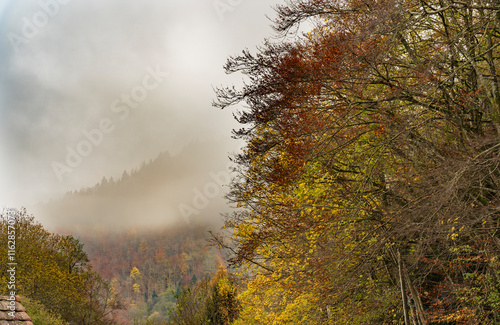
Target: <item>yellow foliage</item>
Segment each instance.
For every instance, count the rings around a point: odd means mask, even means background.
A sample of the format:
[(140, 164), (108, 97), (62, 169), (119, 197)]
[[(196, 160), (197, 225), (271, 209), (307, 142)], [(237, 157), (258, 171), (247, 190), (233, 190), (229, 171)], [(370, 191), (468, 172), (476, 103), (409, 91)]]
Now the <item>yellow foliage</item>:
[(137, 267), (133, 267), (130, 273), (130, 277), (135, 280), (138, 279), (140, 279), (142, 276), (138, 268)]

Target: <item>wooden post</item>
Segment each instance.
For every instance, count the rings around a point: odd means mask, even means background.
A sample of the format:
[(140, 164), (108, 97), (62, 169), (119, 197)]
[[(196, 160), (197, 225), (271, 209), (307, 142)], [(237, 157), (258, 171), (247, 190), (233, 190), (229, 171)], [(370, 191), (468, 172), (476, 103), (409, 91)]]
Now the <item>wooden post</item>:
[(425, 318), (424, 313), (423, 305), (421, 301), (420, 296), (417, 290), (414, 286), (412, 282), (409, 277), (408, 272), (403, 262), (401, 262), (403, 271), (404, 277), (412, 295), (415, 305), (416, 312), (419, 322), (424, 325), (427, 325), (427, 322)]
[(399, 275), (401, 291), (403, 304), (403, 309), (405, 325), (410, 325), (408, 315), (407, 305), (408, 307), (407, 301), (407, 297), (404, 282), (403, 271), (400, 252), (399, 249), (397, 253), (398, 263)]

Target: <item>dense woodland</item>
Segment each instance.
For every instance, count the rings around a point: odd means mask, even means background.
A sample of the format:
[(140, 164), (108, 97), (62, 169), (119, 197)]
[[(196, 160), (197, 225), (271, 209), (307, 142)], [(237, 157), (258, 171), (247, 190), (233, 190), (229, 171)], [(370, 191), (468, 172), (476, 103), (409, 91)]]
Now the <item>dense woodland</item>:
[(92, 231), (88, 229), (81, 229), (75, 234), (83, 244), (95, 271), (104, 278), (108, 279), (112, 289), (122, 305), (121, 309), (114, 312), (115, 320), (120, 324), (143, 324), (149, 319), (151, 324), (170, 319), (170, 314), (176, 303), (177, 298), (185, 287), (193, 286), (203, 279), (208, 279), (214, 276), (219, 266), (224, 265), (224, 259), (216, 248), (209, 245), (209, 234), (206, 226), (174, 226), (154, 231), (134, 230), (112, 234), (107, 231)]
[[(243, 104), (236, 118), (243, 126), (233, 136), (247, 143), (240, 154), (233, 157), (237, 172), (227, 198), (234, 211), (226, 215), (224, 230), (211, 234), (212, 247), (207, 246), (207, 228), (171, 229), (145, 233), (131, 231), (110, 236), (82, 231), (75, 237), (50, 234), (23, 211), (18, 234), (22, 234), (19, 255), (26, 259), (18, 275), (23, 295), (72, 324), (231, 324), (235, 325), (280, 324), (500, 324), (500, 60), (500, 6), (497, 0), (366, 0), (360, 1), (290, 0), (276, 8), (275, 30), (280, 38), (265, 42), (255, 53), (245, 50), (241, 55), (228, 58), (226, 72), (242, 74), (247, 82), (242, 88), (224, 87), (217, 89), (216, 107), (223, 108)], [(0, 241), (0, 258), (6, 257), (4, 243)], [(6, 272), (0, 271), (0, 286), (6, 282)]]

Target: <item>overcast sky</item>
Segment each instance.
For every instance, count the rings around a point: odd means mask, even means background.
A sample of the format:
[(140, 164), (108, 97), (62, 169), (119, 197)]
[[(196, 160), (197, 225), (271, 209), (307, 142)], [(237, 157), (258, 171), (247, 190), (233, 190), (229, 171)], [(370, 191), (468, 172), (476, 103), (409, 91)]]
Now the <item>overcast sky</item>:
[(239, 53), (245, 48), (254, 49), (273, 33), (267, 16), (274, 17), (272, 6), (279, 1), (251, 0), (16, 0), (0, 0), (0, 207), (17, 207), (57, 196), (67, 191), (95, 184), (104, 176), (116, 176), (165, 151), (175, 154), (189, 141), (228, 138), (235, 125), (231, 110), (221, 111), (211, 107), (214, 86), (235, 84), (241, 80), (241, 76), (226, 76), (222, 67), (229, 55)]

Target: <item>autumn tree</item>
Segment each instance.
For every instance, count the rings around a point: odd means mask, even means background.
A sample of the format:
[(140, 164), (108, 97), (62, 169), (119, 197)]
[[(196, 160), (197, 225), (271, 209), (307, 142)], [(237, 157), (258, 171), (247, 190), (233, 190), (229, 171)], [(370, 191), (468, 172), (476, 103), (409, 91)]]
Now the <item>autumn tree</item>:
[(177, 325), (193, 325), (202, 324), (225, 325), (233, 324), (238, 316), (240, 309), (240, 304), (237, 298), (237, 294), (232, 280), (224, 268), (220, 267), (218, 271), (212, 279), (205, 278), (193, 286), (183, 288), (177, 298), (177, 305), (173, 310), (171, 316), (171, 323)]
[[(109, 285), (93, 272), (80, 242), (71, 236), (63, 236), (51, 233), (44, 229), (42, 225), (36, 222), (33, 216), (28, 215), (26, 209), (11, 213), (3, 213), (0, 222), (1, 233), (0, 248), (2, 264), (7, 265), (7, 244), (9, 225), (15, 228), (16, 237), (15, 241), (16, 281), (16, 293), (23, 295), (40, 304), (67, 322), (84, 325), (91, 324), (115, 324), (109, 316), (112, 310), (116, 308), (116, 301), (110, 290)], [(3, 288), (7, 288), (8, 276), (7, 271), (4, 267), (0, 272), (0, 284)]]
[[(292, 288), (297, 295), (312, 293), (325, 323), (386, 323), (407, 317), (411, 310), (413, 322), (445, 321), (464, 322), (497, 319), (495, 294), (481, 294), (477, 286), (492, 288), (497, 283), (498, 229), (497, 185), (498, 133), (498, 81), (499, 7), (493, 0), (479, 3), (453, 1), (293, 1), (277, 8), (276, 31), (288, 34), (306, 20), (316, 26), (307, 34), (291, 42), (279, 44), (266, 43), (255, 55), (248, 51), (227, 61), (226, 72), (247, 74), (249, 82), (241, 89), (223, 88), (217, 91), (217, 106), (223, 108), (244, 101), (248, 106), (236, 118), (245, 127), (235, 132), (235, 136), (248, 142), (243, 152), (234, 158), (240, 167), (229, 197), (240, 209), (226, 219), (226, 227), (232, 229), (232, 243), (218, 242), (234, 252), (232, 263), (248, 267), (249, 271)], [(405, 309), (401, 307), (399, 288), (405, 290), (418, 308), (409, 307), (405, 296)], [(467, 289), (472, 289), (481, 305), (467, 303)]]

